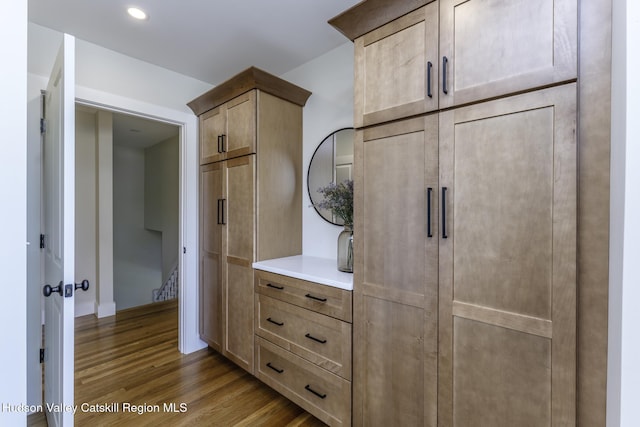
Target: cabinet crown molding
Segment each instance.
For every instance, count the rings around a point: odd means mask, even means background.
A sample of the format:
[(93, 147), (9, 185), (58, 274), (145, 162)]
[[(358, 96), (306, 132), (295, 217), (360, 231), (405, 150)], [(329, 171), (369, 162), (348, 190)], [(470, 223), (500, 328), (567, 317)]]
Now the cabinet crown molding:
[(393, 1), (385, 0), (364, 0), (354, 6), (328, 21), (327, 22), (352, 41), (361, 36), (375, 29), (431, 2), (435, 0), (397, 0)]
[(303, 107), (311, 94), (311, 92), (255, 67), (250, 67), (200, 96), (196, 98), (187, 104), (196, 115), (200, 115), (242, 94), (254, 89), (258, 89), (265, 92)]

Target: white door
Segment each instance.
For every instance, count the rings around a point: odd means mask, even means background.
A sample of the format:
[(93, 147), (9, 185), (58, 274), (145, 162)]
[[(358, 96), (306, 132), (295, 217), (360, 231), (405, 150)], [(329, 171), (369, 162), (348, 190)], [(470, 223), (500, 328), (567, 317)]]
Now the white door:
[(73, 426), (74, 386), (74, 262), (75, 158), (75, 93), (74, 86), (75, 38), (65, 34), (47, 88), (44, 111), (46, 126), (43, 150), (43, 220), (45, 239), (45, 286), (43, 290), (45, 297), (45, 378), (44, 391), (45, 407), (49, 426)]

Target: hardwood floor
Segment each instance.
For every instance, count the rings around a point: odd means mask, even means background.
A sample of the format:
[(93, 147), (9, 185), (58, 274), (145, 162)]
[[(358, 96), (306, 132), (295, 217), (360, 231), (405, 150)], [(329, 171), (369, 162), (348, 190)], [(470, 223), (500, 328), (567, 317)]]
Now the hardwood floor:
[[(78, 407), (75, 417), (75, 426), (145, 426), (149, 425), (186, 426), (324, 426), (324, 424), (214, 351), (206, 349), (187, 355), (181, 354), (177, 348), (177, 305), (175, 300), (121, 311), (111, 318), (97, 319), (93, 315), (76, 318), (75, 371), (75, 400)], [(46, 425), (41, 415), (29, 416), (29, 426)], [(89, 412), (97, 405), (107, 405), (104, 409), (117, 408), (117, 412)]]

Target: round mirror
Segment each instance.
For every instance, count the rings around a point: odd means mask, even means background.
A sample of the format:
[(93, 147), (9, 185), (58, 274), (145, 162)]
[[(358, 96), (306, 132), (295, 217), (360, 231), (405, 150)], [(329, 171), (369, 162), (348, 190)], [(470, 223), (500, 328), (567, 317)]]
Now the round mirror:
[(353, 128), (343, 128), (332, 133), (323, 140), (316, 149), (311, 159), (309, 166), (307, 180), (307, 186), (311, 202), (315, 209), (322, 218), (331, 223), (337, 225), (343, 225), (343, 219), (336, 217), (329, 210), (318, 208), (318, 204), (323, 201), (323, 195), (318, 190), (332, 183), (338, 184), (344, 181), (353, 179), (352, 173), (353, 169), (353, 160), (354, 154), (353, 147), (355, 132)]

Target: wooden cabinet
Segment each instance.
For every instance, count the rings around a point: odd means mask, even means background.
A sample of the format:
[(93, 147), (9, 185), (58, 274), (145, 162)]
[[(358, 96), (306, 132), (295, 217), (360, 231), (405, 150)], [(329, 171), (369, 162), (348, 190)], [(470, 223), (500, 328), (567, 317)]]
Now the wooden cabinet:
[(256, 152), (255, 144), (256, 136), (256, 123), (255, 119), (256, 109), (256, 91), (252, 90), (233, 99), (205, 113), (199, 118), (201, 135), (203, 135), (201, 146), (200, 163), (204, 164), (249, 154)]
[(354, 120), (356, 128), (408, 117), (432, 111), (471, 103), (573, 80), (577, 78), (577, 0), (504, 1), (496, 0), (415, 0), (404, 2), (388, 2), (384, 7), (375, 1), (364, 2), (329, 21), (353, 40), (355, 49)]
[(432, 111), (438, 109), (438, 72), (439, 68), (438, 45), (438, 2), (433, 2), (355, 40), (354, 121), (355, 127), (359, 127)]
[(270, 386), (323, 421), (333, 426), (351, 426), (351, 355), (352, 351), (351, 308), (351, 292), (295, 278), (257, 270), (255, 283), (256, 299), (255, 327), (256, 337), (256, 376)]
[(447, 111), (440, 114), (440, 186), (445, 189), (439, 253), (439, 382), (438, 411), (439, 425), (574, 425), (576, 388), (576, 267), (577, 189), (576, 84), (570, 84)]
[(356, 139), (356, 184), (355, 213), (357, 217), (355, 233), (359, 238), (355, 239), (354, 294), (354, 425), (435, 425), (437, 412), (437, 319), (438, 189), (438, 114), (425, 116), (358, 131)]
[(254, 279), (252, 262), (301, 253), (302, 210), (302, 107), (311, 93), (257, 69), (250, 68), (191, 102), (189, 106), (199, 115), (200, 125), (200, 272), (200, 336), (209, 345), (249, 372), (253, 372), (254, 346)]
[(494, 0), (440, 0), (440, 60), (447, 62), (446, 69), (441, 70), (440, 86), (442, 93), (440, 99), (440, 109), (496, 97), (571, 80), (577, 78), (577, 0), (512, 0), (508, 1)]
[(200, 167), (200, 253), (199, 308), (200, 312), (199, 323), (200, 337), (217, 351), (222, 351), (222, 306), (223, 248), (223, 230), (220, 226), (221, 208), (223, 197), (223, 163), (219, 162)]
[[(353, 425), (494, 426), (575, 425), (576, 421), (577, 171), (576, 109), (577, 47), (577, 1), (418, 0), (397, 2), (365, 1), (331, 21), (355, 42), (355, 121), (357, 129), (355, 152)], [(438, 45), (438, 91), (436, 104), (424, 104), (426, 73), (434, 42)], [(439, 31), (426, 37), (432, 21)]]

